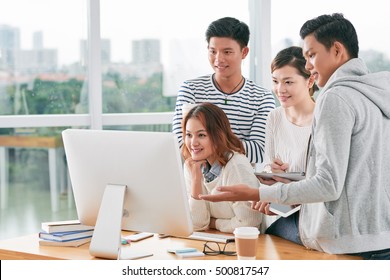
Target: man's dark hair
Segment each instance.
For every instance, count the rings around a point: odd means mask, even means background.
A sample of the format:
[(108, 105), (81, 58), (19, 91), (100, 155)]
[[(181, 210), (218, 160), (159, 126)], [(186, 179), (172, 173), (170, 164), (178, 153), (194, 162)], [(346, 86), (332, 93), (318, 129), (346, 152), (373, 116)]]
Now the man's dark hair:
[(225, 17), (212, 22), (208, 27), (206, 31), (206, 39), (209, 44), (211, 37), (225, 37), (230, 38), (236, 41), (240, 45), (241, 49), (247, 46), (249, 41), (250, 33), (248, 25), (243, 22), (231, 17)]
[(357, 58), (358, 56), (359, 48), (358, 39), (356, 31), (354, 27), (350, 21), (344, 18), (343, 14), (339, 13), (335, 13), (331, 15), (322, 15), (313, 19), (306, 21), (301, 28), (300, 33), (301, 38), (303, 39), (307, 36), (313, 34), (316, 40), (325, 46), (329, 50), (333, 44), (333, 43), (337, 41), (343, 44), (347, 50), (351, 58)]

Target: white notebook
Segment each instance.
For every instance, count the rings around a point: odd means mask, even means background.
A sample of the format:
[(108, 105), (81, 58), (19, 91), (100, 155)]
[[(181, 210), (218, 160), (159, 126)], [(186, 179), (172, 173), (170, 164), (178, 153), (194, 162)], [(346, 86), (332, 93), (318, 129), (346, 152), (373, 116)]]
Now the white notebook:
[(219, 234), (203, 232), (192, 232), (194, 233), (187, 237), (185, 237), (185, 238), (197, 240), (210, 241), (214, 241), (220, 243), (224, 243), (233, 242), (236, 240), (235, 239), (234, 235), (223, 234)]

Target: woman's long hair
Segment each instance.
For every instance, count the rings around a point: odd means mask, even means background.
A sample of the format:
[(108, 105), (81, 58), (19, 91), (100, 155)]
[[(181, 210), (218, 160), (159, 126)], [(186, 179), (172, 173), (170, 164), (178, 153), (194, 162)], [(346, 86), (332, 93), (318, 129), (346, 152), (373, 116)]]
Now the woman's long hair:
[(217, 106), (211, 103), (201, 103), (190, 110), (183, 120), (182, 127), (183, 137), (184, 143), (182, 147), (182, 152), (184, 159), (191, 157), (191, 153), (190, 152), (185, 144), (186, 132), (187, 123), (189, 119), (194, 118), (198, 119), (206, 129), (208, 135), (212, 141), (217, 160), (221, 166), (225, 166), (234, 152), (245, 154), (245, 150), (241, 140), (232, 132), (229, 120), (223, 110)]

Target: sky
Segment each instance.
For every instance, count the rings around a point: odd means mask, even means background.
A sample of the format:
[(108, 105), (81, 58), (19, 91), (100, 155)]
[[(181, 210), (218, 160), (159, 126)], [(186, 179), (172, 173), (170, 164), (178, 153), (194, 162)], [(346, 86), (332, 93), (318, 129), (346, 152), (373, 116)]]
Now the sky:
[[(111, 39), (112, 57), (114, 61), (130, 61), (130, 52), (131, 40), (145, 38), (168, 38), (174, 40), (178, 38), (186, 38), (191, 39), (204, 38), (204, 32), (210, 22), (223, 16), (233, 16), (239, 18), (248, 23), (247, 2), (243, 0), (198, 0), (194, 1), (184, 0), (142, 0), (138, 1), (120, 0), (101, 0), (101, 31), (102, 37)], [(387, 0), (357, 0), (353, 1), (327, 0), (316, 1), (308, 0), (271, 0), (271, 43), (277, 48), (282, 39), (290, 36), (297, 45), (299, 41), (299, 30), (302, 24), (307, 20), (324, 13), (343, 12), (346, 17), (352, 21), (358, 33), (361, 49), (368, 49), (373, 48), (386, 53), (390, 59), (390, 10), (385, 8)], [(68, 63), (78, 61), (79, 57), (79, 40), (87, 38), (86, 2), (79, 0), (13, 0), (3, 2), (0, 6), (0, 25), (5, 24), (21, 28), (22, 49), (31, 48), (32, 34), (36, 31), (43, 31), (45, 48), (58, 48), (60, 63)]]

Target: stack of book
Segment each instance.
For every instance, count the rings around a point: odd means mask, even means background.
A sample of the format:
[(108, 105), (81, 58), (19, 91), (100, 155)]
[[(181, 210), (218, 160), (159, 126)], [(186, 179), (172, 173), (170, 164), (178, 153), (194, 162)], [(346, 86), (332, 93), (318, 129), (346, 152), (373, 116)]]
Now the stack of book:
[(78, 220), (72, 220), (68, 221), (48, 222), (43, 222), (41, 225), (42, 230), (39, 234), (39, 244), (45, 246), (58, 246), (77, 247), (84, 244), (89, 242), (92, 238), (94, 227), (81, 224)]

